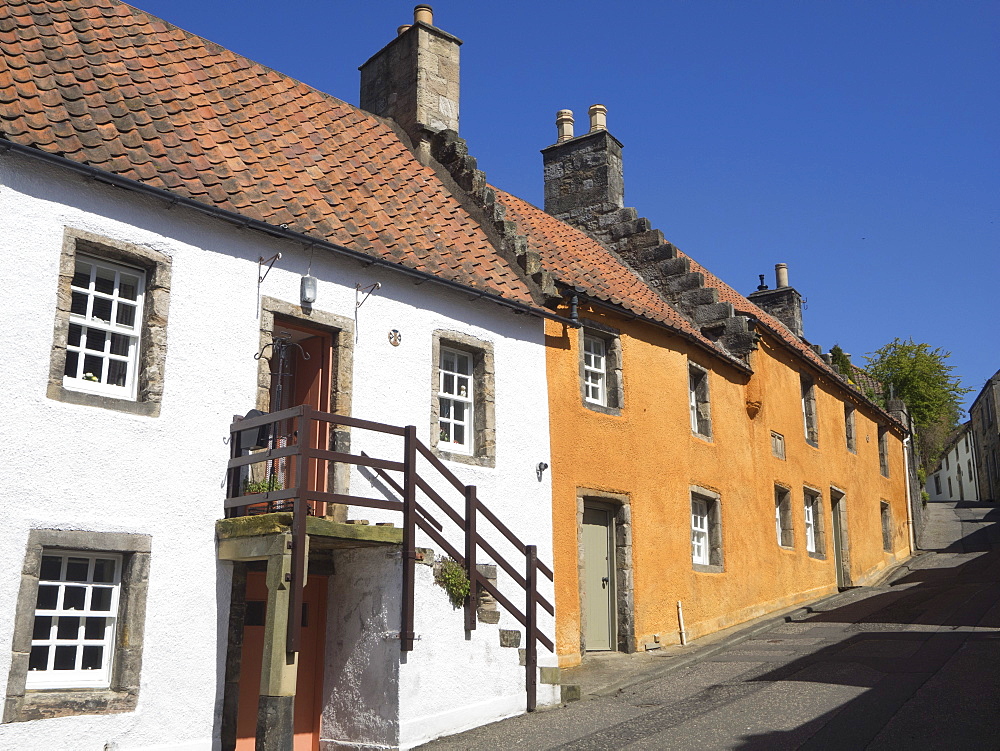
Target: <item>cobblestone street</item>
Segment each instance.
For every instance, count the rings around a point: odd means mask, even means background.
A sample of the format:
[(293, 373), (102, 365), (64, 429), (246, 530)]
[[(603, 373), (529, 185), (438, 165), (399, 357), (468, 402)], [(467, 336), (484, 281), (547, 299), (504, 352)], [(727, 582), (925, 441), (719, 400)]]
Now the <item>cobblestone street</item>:
[(778, 619), (731, 636), (682, 656), (629, 662), (612, 690), (587, 693), (583, 700), (558, 709), (514, 718), (423, 746), (434, 750), (515, 748), (522, 749), (994, 749), (1000, 747), (1000, 565), (997, 553), (999, 511), (992, 504), (930, 503), (922, 553), (898, 568), (882, 586), (851, 589), (792, 615), (789, 622)]

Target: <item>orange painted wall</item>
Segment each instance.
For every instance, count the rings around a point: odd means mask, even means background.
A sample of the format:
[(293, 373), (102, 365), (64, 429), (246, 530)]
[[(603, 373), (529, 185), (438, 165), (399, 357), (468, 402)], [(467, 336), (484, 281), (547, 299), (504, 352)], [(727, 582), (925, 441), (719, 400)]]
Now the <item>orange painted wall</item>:
[[(581, 306), (580, 316), (620, 331), (624, 400), (620, 415), (602, 414), (584, 406), (580, 388), (581, 331), (547, 321), (547, 359), (550, 405), (558, 653), (562, 666), (581, 661), (578, 500), (588, 490), (627, 495), (630, 503), (634, 610), (634, 649), (641, 649), (658, 634), (662, 645), (679, 642), (676, 602), (682, 600), (689, 639), (836, 591), (830, 496), (831, 485), (845, 493), (851, 576), (856, 585), (909, 552), (903, 450), (900, 435), (889, 434), (890, 478), (880, 476), (876, 413), (859, 407), (856, 413), (857, 455), (846, 450), (843, 391), (815, 372), (820, 448), (809, 447), (804, 436), (799, 374), (805, 363), (766, 336), (751, 357), (751, 377), (679, 337), (645, 323)], [(724, 573), (694, 572), (691, 559), (690, 487), (699, 486), (720, 494)], [(689, 426), (688, 359), (708, 369), (713, 440), (696, 437)], [(821, 491), (827, 558), (821, 561), (805, 553), (803, 486)], [(795, 550), (779, 548), (775, 531), (774, 484), (791, 488)], [(880, 503), (884, 499), (892, 505), (894, 553), (883, 552)], [(785, 435), (787, 460), (772, 456), (771, 430)], [(751, 418), (747, 402), (760, 402), (759, 411)]]

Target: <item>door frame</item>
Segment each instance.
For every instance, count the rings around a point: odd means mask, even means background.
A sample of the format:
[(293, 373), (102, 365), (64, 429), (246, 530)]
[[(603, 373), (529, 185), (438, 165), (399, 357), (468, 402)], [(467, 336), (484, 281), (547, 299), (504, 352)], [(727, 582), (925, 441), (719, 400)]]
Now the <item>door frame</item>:
[(609, 531), (611, 546), (613, 580), (612, 615), (613, 634), (612, 651), (631, 653), (636, 651), (634, 627), (634, 598), (632, 568), (632, 525), (630, 496), (625, 493), (617, 493), (586, 488), (577, 488), (578, 589), (580, 656), (586, 656), (585, 621), (586, 594), (584, 576), (583, 521), (585, 507), (603, 508), (609, 512), (610, 520)]
[(843, 589), (852, 587), (853, 583), (850, 571), (850, 559), (847, 515), (846, 492), (834, 486), (830, 486), (830, 502), (835, 568), (838, 588)]

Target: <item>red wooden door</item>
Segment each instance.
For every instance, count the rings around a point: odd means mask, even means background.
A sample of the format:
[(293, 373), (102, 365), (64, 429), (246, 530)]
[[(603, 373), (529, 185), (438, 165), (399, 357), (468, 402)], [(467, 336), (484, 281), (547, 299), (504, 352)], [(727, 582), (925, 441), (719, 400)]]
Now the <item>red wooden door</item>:
[[(309, 576), (304, 590), (302, 640), (299, 654), (294, 709), (294, 751), (318, 751), (324, 670), (326, 597), (328, 578), (324, 576)], [(237, 723), (237, 751), (254, 751), (264, 638), (264, 622), (267, 594), (264, 572), (249, 572), (247, 578), (247, 615), (242, 652)]]
[[(279, 318), (275, 323), (276, 333), (287, 332), (298, 346), (291, 347), (290, 374), (281, 409), (306, 404), (322, 412), (329, 412), (331, 408), (330, 398), (333, 374), (332, 334)], [(327, 492), (326, 463), (315, 461), (307, 476), (307, 490)], [(323, 422), (314, 422), (308, 437), (312, 446), (324, 449), (329, 448), (330, 424)], [(313, 504), (313, 513), (318, 516), (325, 516), (325, 504)], [(294, 481), (294, 474), (289, 480)]]

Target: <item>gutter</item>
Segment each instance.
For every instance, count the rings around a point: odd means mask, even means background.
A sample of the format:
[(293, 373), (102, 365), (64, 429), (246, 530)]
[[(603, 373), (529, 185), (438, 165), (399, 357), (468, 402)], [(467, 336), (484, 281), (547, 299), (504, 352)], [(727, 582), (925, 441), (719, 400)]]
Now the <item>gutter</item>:
[(254, 219), (158, 188), (53, 154), (13, 142), (0, 135), (0, 156), (11, 152), (68, 170), (98, 182), (162, 200), (173, 206), (181, 206), (221, 220), (238, 228), (255, 230), (271, 237), (304, 245), (306, 249), (316, 247), (359, 262), (367, 266), (376, 265), (420, 280), (432, 282), (456, 292), (475, 295), (472, 299), (485, 299), (512, 310), (516, 313), (533, 315), (577, 327), (578, 323), (554, 313), (506, 298), (500, 295), (404, 266), (398, 263), (282, 227)]

